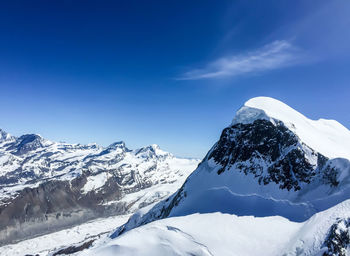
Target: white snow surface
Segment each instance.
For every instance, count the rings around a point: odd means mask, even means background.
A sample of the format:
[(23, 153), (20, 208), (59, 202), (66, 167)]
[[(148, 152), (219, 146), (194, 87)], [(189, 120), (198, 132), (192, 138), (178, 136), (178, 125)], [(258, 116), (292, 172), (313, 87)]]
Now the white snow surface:
[(302, 223), (293, 222), (279, 216), (274, 216), (261, 218), (250, 216), (239, 216), (221, 213), (195, 214), (179, 217), (175, 217), (159, 220), (129, 231), (114, 239), (107, 238), (89, 249), (76, 254), (82, 256), (109, 256), (113, 255), (128, 256), (154, 256), (173, 255), (222, 256), (249, 256), (253, 255), (276, 256), (294, 256), (298, 255), (311, 256), (321, 255), (324, 250), (324, 242), (331, 226), (340, 218), (350, 218), (350, 200), (347, 200), (325, 211), (316, 214), (308, 220)]
[(87, 181), (82, 190), (83, 190), (84, 193), (88, 193), (88, 192), (93, 190), (97, 191), (100, 188), (107, 182), (109, 175), (109, 173), (105, 172), (103, 172), (96, 175), (88, 176)]
[(248, 100), (238, 112), (233, 120), (232, 124), (241, 123), (251, 123), (258, 119), (264, 119), (272, 121), (277, 120), (281, 121), (290, 129), (295, 132), (302, 141), (311, 148), (329, 158), (346, 158), (350, 160), (350, 131), (340, 123), (334, 120), (328, 120), (324, 119), (314, 120), (309, 119), (297, 111), (280, 101), (269, 97), (258, 97)]
[(129, 256), (133, 255), (135, 256), (194, 255), (198, 256), (221, 255), (259, 255), (263, 250), (265, 255), (277, 255), (291, 236), (296, 232), (300, 225), (293, 223), (291, 226), (289, 221), (280, 217), (259, 218), (255, 218), (251, 216), (241, 217), (233, 215), (218, 213), (213, 213), (209, 214), (195, 214), (182, 217), (176, 217), (160, 220), (132, 230), (114, 239), (109, 240), (105, 240), (105, 244), (101, 244), (78, 255), (87, 256), (109, 256), (114, 255)]
[(101, 219), (97, 219), (74, 227), (45, 235), (22, 241), (15, 244), (11, 244), (0, 247), (0, 255), (16, 256), (31, 255), (39, 254), (40, 256), (49, 255), (62, 248), (64, 248), (73, 244), (78, 244), (100, 236), (101, 237), (107, 236), (110, 231), (114, 229), (114, 227), (124, 223), (130, 215), (122, 215)]

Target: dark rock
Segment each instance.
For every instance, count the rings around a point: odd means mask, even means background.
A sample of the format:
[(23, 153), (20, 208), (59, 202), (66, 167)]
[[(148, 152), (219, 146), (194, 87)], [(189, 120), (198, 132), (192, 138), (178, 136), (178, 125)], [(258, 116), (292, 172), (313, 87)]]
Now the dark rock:
[[(258, 179), (259, 184), (266, 185), (272, 182), (279, 184), (280, 189), (294, 190), (296, 191), (301, 189), (302, 184), (308, 184), (320, 173), (324, 182), (334, 186), (338, 186), (337, 175), (339, 170), (327, 164), (328, 158), (316, 152), (299, 142), (299, 138), (281, 122), (274, 124), (266, 120), (257, 120), (250, 124), (236, 124), (223, 130), (221, 137), (207, 157), (208, 159), (212, 159), (221, 166), (217, 174), (230, 170), (235, 164), (235, 169), (241, 171), (246, 175), (251, 174)], [(318, 166), (313, 166), (309, 162), (304, 151), (307, 148), (313, 156), (317, 157)]]
[(326, 239), (322, 247), (326, 247), (327, 249), (323, 254), (323, 256), (345, 256), (347, 255), (347, 251), (350, 247), (350, 220), (349, 218), (347, 219), (340, 219), (335, 223), (332, 225), (330, 229)]
[(78, 246), (71, 246), (60, 250), (54, 253), (53, 256), (62, 255), (67, 255), (75, 253), (81, 251), (90, 247), (94, 241), (95, 240), (90, 240)]

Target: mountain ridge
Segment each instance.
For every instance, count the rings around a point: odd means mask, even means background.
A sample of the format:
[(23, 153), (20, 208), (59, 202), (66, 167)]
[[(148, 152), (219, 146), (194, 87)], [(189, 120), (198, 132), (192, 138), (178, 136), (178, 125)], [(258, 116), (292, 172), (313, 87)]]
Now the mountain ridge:
[(1, 130), (0, 151), (0, 243), (6, 243), (15, 239), (22, 239), (26, 237), (75, 225), (94, 218), (131, 213), (139, 208), (158, 201), (175, 191), (185, 178), (198, 164), (200, 160), (180, 158), (162, 150), (159, 146), (154, 144), (134, 150), (128, 149), (123, 141), (115, 142), (106, 147), (93, 144), (88, 145), (53, 142), (35, 134), (28, 134), (16, 137)]

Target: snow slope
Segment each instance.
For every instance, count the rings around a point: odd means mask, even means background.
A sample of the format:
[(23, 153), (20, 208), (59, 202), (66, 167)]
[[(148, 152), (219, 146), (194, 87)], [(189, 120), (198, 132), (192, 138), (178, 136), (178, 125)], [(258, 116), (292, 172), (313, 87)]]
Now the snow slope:
[(78, 255), (94, 255), (98, 256), (121, 255), (149, 256), (178, 255), (242, 255), (259, 255), (263, 250), (265, 255), (277, 255), (288, 241), (289, 237), (293, 235), (301, 226), (297, 223), (290, 225), (289, 221), (280, 217), (258, 218), (250, 217), (240, 217), (233, 215), (218, 213), (211, 213), (209, 214), (196, 214), (183, 217), (176, 217), (160, 220), (146, 225), (130, 231), (114, 239), (106, 240), (106, 244), (100, 245)]
[[(350, 199), (323, 212), (317, 213), (307, 221), (302, 223), (292, 222), (287, 219), (278, 216), (261, 218), (250, 216), (239, 216), (220, 213), (196, 214), (179, 217), (174, 217), (156, 221), (132, 230), (114, 239), (106, 239), (92, 248), (77, 254), (84, 256), (106, 256), (113, 255), (132, 256), (181, 255), (244, 256), (258, 255), (271, 256), (293, 256), (297, 255), (312, 256), (321, 255), (326, 252), (331, 253), (327, 247), (329, 240), (329, 234), (332, 227), (340, 219), (350, 219)], [(349, 228), (341, 227), (349, 235)], [(348, 243), (346, 253), (350, 252)]]
[(22, 241), (15, 244), (11, 244), (0, 247), (0, 255), (18, 256), (29, 255), (38, 255), (42, 256), (51, 254), (62, 248), (69, 246), (73, 244), (78, 244), (82, 242), (100, 237), (107, 236), (110, 231), (117, 225), (120, 225), (124, 223), (130, 215), (123, 215), (121, 216), (115, 216), (107, 218), (99, 219), (92, 221), (67, 229), (45, 235)]

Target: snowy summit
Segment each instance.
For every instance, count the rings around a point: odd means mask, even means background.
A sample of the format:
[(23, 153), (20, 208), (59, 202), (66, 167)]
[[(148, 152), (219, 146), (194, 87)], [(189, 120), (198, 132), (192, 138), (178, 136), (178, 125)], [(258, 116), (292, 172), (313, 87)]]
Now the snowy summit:
[(240, 110), (236, 114), (233, 120), (232, 124), (239, 123), (251, 123), (258, 119), (265, 119), (271, 121), (276, 120), (281, 121), (290, 129), (295, 132), (300, 139), (307, 145), (317, 151), (330, 158), (336, 158), (338, 157), (350, 159), (350, 131), (340, 123), (334, 120), (328, 120), (324, 119), (314, 120), (309, 119), (289, 106), (278, 100), (268, 97), (257, 97), (248, 100)]

